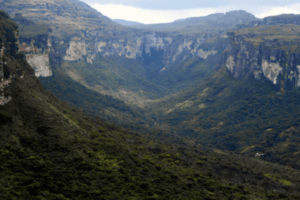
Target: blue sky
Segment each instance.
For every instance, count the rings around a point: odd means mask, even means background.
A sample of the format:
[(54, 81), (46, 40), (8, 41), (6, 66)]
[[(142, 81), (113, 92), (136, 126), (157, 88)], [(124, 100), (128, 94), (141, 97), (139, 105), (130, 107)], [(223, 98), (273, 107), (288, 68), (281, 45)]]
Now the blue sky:
[(113, 19), (123, 19), (131, 21), (136, 21), (148, 24), (153, 23), (162, 23), (171, 22), (177, 19), (192, 17), (203, 16), (214, 13), (224, 13), (233, 10), (239, 10), (241, 9), (251, 13), (260, 18), (267, 16), (276, 15), (284, 13), (289, 13), (300, 14), (300, 0), (253, 0), (249, 1), (235, 0), (172, 0), (97, 0), (80, 0), (85, 2), (103, 14)]

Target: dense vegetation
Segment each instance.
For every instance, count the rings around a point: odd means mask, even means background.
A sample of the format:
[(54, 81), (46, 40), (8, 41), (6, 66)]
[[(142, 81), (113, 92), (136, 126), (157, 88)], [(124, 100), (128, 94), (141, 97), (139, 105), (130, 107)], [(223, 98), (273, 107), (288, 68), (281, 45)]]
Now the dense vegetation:
[[(249, 161), (239, 160), (230, 155), (207, 152), (208, 156), (204, 156), (204, 152), (178, 146), (159, 145), (135, 134), (86, 116), (80, 112), (70, 108), (45, 90), (36, 78), (30, 76), (31, 71), (25, 71), (25, 79), (16, 79), (10, 87), (13, 99), (10, 103), (1, 107), (1, 186), (0, 190), (1, 199), (156, 199), (172, 198), (177, 199), (215, 199), (230, 198), (237, 199), (250, 198), (265, 199), (269, 198), (277, 199), (282, 198), (297, 199), (298, 175), (297, 171), (281, 166), (275, 166), (256, 160)], [(26, 65), (22, 59), (14, 60), (11, 64), (19, 64)], [(231, 177), (229, 173), (235, 173), (238, 178)], [(256, 166), (250, 170), (250, 163)], [(271, 194), (275, 187), (278, 192)], [(228, 178), (227, 182), (221, 179)]]
[[(61, 99), (67, 101), (88, 113), (119, 125), (137, 130), (146, 130), (150, 128), (179, 136), (186, 140), (178, 142), (188, 145), (217, 148), (224, 150), (228, 150), (254, 157), (258, 153), (263, 154), (262, 158), (275, 163), (286, 164), (295, 168), (299, 168), (299, 162), (300, 150), (298, 146), (299, 138), (297, 133), (299, 129), (298, 104), (299, 93), (298, 88), (278, 95), (278, 88), (274, 88), (267, 79), (258, 83), (250, 74), (241, 80), (234, 80), (219, 60), (228, 44), (228, 39), (220, 39), (212, 38), (212, 43), (206, 42), (207, 49), (213, 45), (219, 53), (206, 59), (198, 58), (192, 58), (180, 63), (169, 66), (163, 71), (158, 71), (163, 67), (151, 59), (159, 59), (158, 52), (152, 51), (153, 58), (144, 57), (144, 60), (131, 60), (117, 56), (105, 57), (98, 56), (92, 64), (88, 64), (84, 61), (72, 62), (64, 61), (58, 65), (52, 64), (55, 76), (48, 78), (41, 78), (43, 85)], [(297, 45), (290, 46), (286, 49), (290, 42), (288, 38), (297, 38), (297, 25), (276, 25), (236, 30), (235, 35), (242, 36), (255, 46), (262, 41), (266, 43), (273, 38), (277, 38), (284, 43), (280, 46), (274, 46), (269, 48), (281, 48), (282, 52), (286, 51), (294, 53), (294, 46), (298, 49)], [(288, 58), (281, 62), (289, 62)], [(174, 142), (179, 140), (169, 139)]]
[(299, 131), (299, 104), (297, 100), (300, 94), (298, 89), (288, 91), (283, 94), (279, 93), (271, 84), (258, 82), (251, 77), (247, 77), (242, 80), (233, 79), (226, 69), (222, 67), (212, 78), (207, 80), (204, 84), (168, 98), (153, 106), (150, 112), (154, 112), (156, 116), (162, 116), (158, 119), (163, 124), (162, 128), (189, 138), (193, 141), (191, 145), (203, 145), (236, 152), (253, 156), (258, 152), (263, 153), (262, 158), (273, 162), (277, 162), (299, 168), (299, 139), (298, 135)]
[[(155, 138), (155, 132), (141, 136), (133, 131), (122, 129), (97, 119), (90, 117), (60, 101), (43, 87), (37, 78), (33, 76), (33, 71), (26, 62), (23, 55), (16, 55), (16, 47), (11, 55), (10, 51), (5, 51), (5, 58), (10, 74), (15, 75), (12, 83), (7, 89), (12, 97), (12, 101), (5, 105), (0, 107), (0, 198), (5, 200), (22, 199), (146, 199), (299, 199), (299, 172), (291, 168), (272, 164), (256, 159), (248, 158), (217, 151), (204, 151), (186, 146), (176, 145), (159, 144), (148, 138)], [(8, 24), (0, 30), (7, 36), (15, 31), (16, 25), (5, 17), (0, 19), (1, 24)], [(7, 50), (11, 44), (4, 39)]]

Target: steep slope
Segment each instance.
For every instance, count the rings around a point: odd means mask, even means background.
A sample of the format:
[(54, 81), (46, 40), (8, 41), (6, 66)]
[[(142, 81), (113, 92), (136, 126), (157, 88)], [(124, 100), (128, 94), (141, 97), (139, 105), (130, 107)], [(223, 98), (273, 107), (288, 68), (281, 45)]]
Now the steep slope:
[(250, 73), (258, 80), (262, 80), (264, 77), (274, 84), (274, 86), (283, 92), (286, 90), (292, 89), (299, 86), (299, 69), (300, 64), (299, 59), (300, 54), (299, 53), (300, 38), (298, 33), (300, 29), (299, 25), (287, 24), (283, 24), (279, 25), (275, 25), (261, 26), (254, 28), (243, 29), (229, 33), (232, 42), (228, 48), (228, 51), (224, 54), (223, 63), (226, 62), (226, 66), (231, 73), (236, 78), (241, 78)]
[(62, 36), (73, 34), (79, 30), (84, 30), (90, 28), (94, 28), (92, 29), (110, 26), (111, 27), (121, 27), (114, 23), (108, 18), (104, 16), (81, 1), (75, 0), (72, 1), (66, 0), (59, 1), (53, 0), (33, 1), (23, 0), (10, 0), (6, 1), (2, 1), (0, 4), (0, 8), (6, 11), (11, 17), (18, 13), (22, 14), (25, 17), (35, 22), (36, 23), (48, 25), (52, 28), (53, 33), (52, 34), (59, 37), (64, 37)]
[[(272, 164), (253, 159), (245, 160), (241, 157), (215, 153), (206, 152), (209, 156), (203, 156), (204, 152), (196, 152), (193, 148), (161, 145), (142, 138), (135, 133), (118, 128), (114, 126), (89, 117), (60, 101), (45, 89), (34, 75), (34, 70), (28, 65), (23, 54), (17, 54), (18, 39), (17, 34), (17, 25), (9, 19), (7, 14), (0, 12), (0, 32), (3, 45), (1, 57), (6, 63), (2, 69), (1, 86), (4, 90), (4, 96), (10, 95), (11, 99), (0, 106), (0, 176), (0, 198), (5, 200), (16, 199), (167, 199), (230, 199), (295, 199), (299, 198), (299, 172), (290, 168)], [(231, 176), (234, 171), (235, 177)]]
[(234, 151), (238, 153), (256, 156), (258, 152), (263, 159), (288, 165), (299, 168), (299, 150), (298, 146), (299, 119), (298, 112), (300, 108), (297, 100), (299, 96), (298, 79), (299, 69), (299, 46), (298, 25), (288, 24), (269, 25), (247, 28), (228, 33), (229, 44), (214, 69), (219, 69), (208, 79), (197, 86), (188, 90), (166, 98), (153, 106), (151, 112), (156, 115), (161, 127), (191, 138), (197, 138), (193, 143)]

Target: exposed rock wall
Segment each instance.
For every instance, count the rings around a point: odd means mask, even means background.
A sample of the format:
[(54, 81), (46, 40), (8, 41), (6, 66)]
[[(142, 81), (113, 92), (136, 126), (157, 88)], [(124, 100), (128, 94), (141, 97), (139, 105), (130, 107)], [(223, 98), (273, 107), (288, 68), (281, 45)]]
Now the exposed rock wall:
[(191, 57), (200, 57), (205, 59), (210, 55), (218, 53), (215, 49), (204, 49), (202, 46), (207, 40), (213, 36), (209, 35), (183, 35), (175, 36), (169, 33), (153, 32), (144, 32), (135, 30), (135, 32), (121, 33), (113, 33), (115, 37), (108, 38), (106, 33), (102, 30), (97, 31), (87, 31), (83, 32), (81, 37), (75, 36), (77, 37), (72, 38), (65, 53), (64, 60), (75, 61), (86, 59), (87, 62), (92, 63), (98, 53), (103, 56), (119, 55), (131, 59), (139, 59), (143, 60), (143, 56), (154, 57), (153, 52), (160, 52), (163, 61), (160, 64), (167, 66), (174, 63), (179, 62)]
[[(225, 52), (220, 64), (226, 66), (234, 78), (242, 78), (250, 73), (256, 80), (260, 80), (262, 81), (267, 80), (278, 88), (283, 90), (295, 88), (300, 86), (300, 48), (299, 50), (300, 41), (288, 42), (280, 41), (276, 40), (263, 42), (259, 45), (255, 45), (252, 43), (244, 40), (243, 36), (235, 36), (233, 33), (229, 34), (230, 40), (230, 44)], [(298, 45), (298, 48), (291, 50), (290, 48)]]
[[(35, 71), (35, 75), (38, 77), (47, 77), (52, 76), (52, 69), (51, 69), (49, 56), (52, 46), (51, 39), (50, 35), (45, 35), (43, 41), (40, 41), (36, 38), (32, 38), (30, 42), (22, 39), (21, 44), (19, 44), (19, 52), (24, 53), (26, 57), (27, 61), (32, 67)], [(42, 42), (46, 44), (42, 45), (37, 45)], [(37, 46), (41, 46), (40, 48)]]
[(4, 105), (11, 101), (12, 97), (8, 95), (5, 95), (5, 89), (7, 89), (11, 83), (11, 77), (5, 77), (4, 72), (4, 65), (6, 65), (6, 62), (4, 60), (4, 55), (5, 47), (3, 43), (0, 48), (0, 105)]
[[(204, 43), (214, 35), (205, 35), (201, 34), (195, 35), (174, 35), (170, 33), (154, 32), (146, 32), (137, 30), (133, 30), (128, 32), (117, 32), (101, 30), (90, 30), (82, 31), (75, 36), (58, 40), (49, 34), (42, 37), (38, 36), (31, 38), (20, 38), (19, 52), (25, 53), (28, 62), (36, 71), (35, 75), (39, 77), (48, 77), (53, 75), (50, 63), (56, 63), (61, 61), (77, 61), (84, 60), (90, 64), (100, 55), (105, 57), (110, 56), (119, 56), (143, 61), (147, 60), (146, 64), (151, 65), (153, 62), (156, 65), (161, 65), (163, 69), (175, 63), (179, 63), (188, 58), (195, 57), (200, 57), (206, 60), (208, 56), (218, 53), (213, 44), (209, 47)], [(52, 60), (58, 58), (58, 60)], [(51, 54), (56, 56), (51, 56)]]
[(35, 54), (29, 55), (27, 53), (26, 58), (28, 63), (34, 68), (35, 72), (35, 76), (40, 77), (47, 77), (52, 76), (52, 70), (50, 66), (49, 59), (49, 54)]

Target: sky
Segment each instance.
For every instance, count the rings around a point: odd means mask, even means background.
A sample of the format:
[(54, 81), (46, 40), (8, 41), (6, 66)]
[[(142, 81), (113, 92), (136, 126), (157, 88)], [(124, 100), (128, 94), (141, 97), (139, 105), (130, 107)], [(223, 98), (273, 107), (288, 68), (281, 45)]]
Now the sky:
[(172, 22), (178, 19), (182, 19), (192, 17), (206, 16), (215, 13), (225, 13), (234, 10), (244, 10), (255, 15), (256, 17), (261, 18), (268, 16), (283, 14), (300, 14), (300, 0), (252, 0), (248, 1), (238, 0), (81, 0), (111, 19), (121, 19), (149, 24), (156, 23), (165, 23)]

